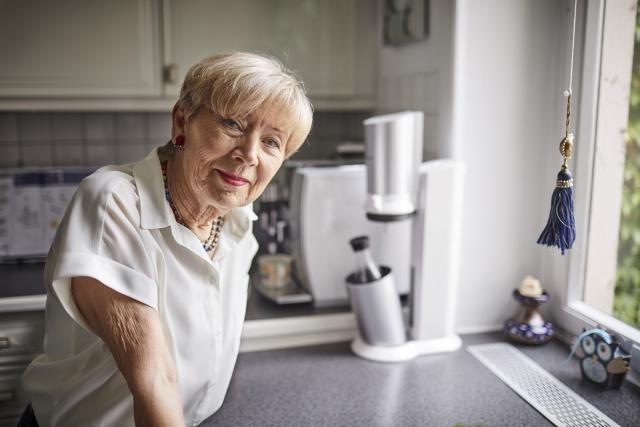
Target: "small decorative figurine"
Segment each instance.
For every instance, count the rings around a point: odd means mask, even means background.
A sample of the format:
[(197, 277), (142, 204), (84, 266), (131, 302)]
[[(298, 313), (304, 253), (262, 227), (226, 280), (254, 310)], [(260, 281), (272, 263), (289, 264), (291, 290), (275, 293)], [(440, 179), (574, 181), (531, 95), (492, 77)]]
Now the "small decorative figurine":
[(583, 378), (596, 384), (604, 388), (619, 388), (622, 384), (625, 376), (629, 369), (630, 354), (625, 348), (627, 343), (623, 338), (608, 332), (600, 328), (595, 328), (585, 331), (577, 337), (570, 356), (575, 353), (580, 361), (580, 367)]
[(522, 305), (514, 317), (506, 321), (504, 327), (504, 333), (511, 339), (520, 343), (533, 344), (542, 344), (546, 342), (554, 335), (553, 324), (544, 320), (538, 310), (539, 306), (547, 301), (549, 297), (546, 291), (543, 290), (538, 280), (531, 276), (526, 276), (523, 280), (519, 288), (513, 291), (513, 297)]

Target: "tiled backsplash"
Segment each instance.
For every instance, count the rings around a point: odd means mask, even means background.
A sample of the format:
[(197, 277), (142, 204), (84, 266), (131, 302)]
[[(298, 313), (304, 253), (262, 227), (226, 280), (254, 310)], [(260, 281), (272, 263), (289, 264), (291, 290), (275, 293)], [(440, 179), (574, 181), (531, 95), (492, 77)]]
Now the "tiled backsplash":
[[(166, 113), (48, 113), (2, 112), (0, 118), (0, 168), (23, 166), (67, 166), (72, 165), (95, 166), (126, 163), (143, 158), (153, 147), (165, 143), (170, 137), (170, 115)], [(327, 159), (332, 157), (336, 144), (346, 141), (363, 141), (362, 120), (369, 116), (370, 112), (317, 112), (314, 116), (314, 125), (309, 139), (294, 157), (300, 159)]]

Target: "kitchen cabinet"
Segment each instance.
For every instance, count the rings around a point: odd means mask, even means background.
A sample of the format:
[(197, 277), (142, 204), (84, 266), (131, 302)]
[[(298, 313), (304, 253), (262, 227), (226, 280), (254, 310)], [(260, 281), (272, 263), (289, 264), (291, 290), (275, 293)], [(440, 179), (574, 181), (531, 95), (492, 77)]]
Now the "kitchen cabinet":
[(70, 0), (63, 2), (53, 2), (34, 0), (0, 0), (0, 55), (2, 62), (0, 69), (0, 96), (31, 97), (49, 97), (53, 96), (76, 97), (159, 96), (162, 89), (159, 29), (160, 23), (158, 3), (154, 0), (121, 0), (105, 2)]
[(165, 61), (167, 66), (175, 72), (176, 80), (167, 84), (167, 93), (177, 97), (179, 85), (190, 65), (202, 57), (229, 50), (244, 50), (262, 52), (276, 57), (301, 76), (313, 101), (321, 105), (340, 104), (361, 104), (365, 107), (374, 107), (375, 78), (377, 42), (376, 28), (377, 2), (369, 0), (237, 0), (233, 2), (222, 0), (203, 0), (186, 2), (177, 0), (164, 0)]
[(107, 2), (89, 2), (78, 0), (59, 2), (0, 0), (0, 55), (3, 59), (0, 69), (0, 110), (123, 110), (166, 111), (171, 108), (179, 92), (179, 86), (189, 66), (202, 57), (228, 50), (245, 50), (265, 53), (277, 57), (301, 76), (317, 109), (366, 109), (375, 107), (375, 96), (378, 40), (377, 29), (378, 2), (367, 0), (237, 0), (232, 2), (220, 0), (118, 0)]
[(30, 400), (22, 386), (22, 374), (33, 358), (42, 352), (44, 332), (44, 314), (40, 311), (13, 313), (0, 313), (0, 427), (7, 426), (15, 426), (18, 418)]

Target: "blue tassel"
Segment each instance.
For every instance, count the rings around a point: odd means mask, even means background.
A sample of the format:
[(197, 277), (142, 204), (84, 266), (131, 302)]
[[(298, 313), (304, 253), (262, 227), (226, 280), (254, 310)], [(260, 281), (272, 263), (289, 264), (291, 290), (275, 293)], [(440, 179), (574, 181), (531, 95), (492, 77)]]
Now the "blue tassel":
[(554, 246), (558, 247), (564, 256), (566, 250), (571, 249), (576, 237), (574, 214), (573, 181), (570, 171), (564, 165), (557, 177), (557, 183), (552, 195), (551, 206), (548, 222), (539, 237), (536, 243), (548, 246)]

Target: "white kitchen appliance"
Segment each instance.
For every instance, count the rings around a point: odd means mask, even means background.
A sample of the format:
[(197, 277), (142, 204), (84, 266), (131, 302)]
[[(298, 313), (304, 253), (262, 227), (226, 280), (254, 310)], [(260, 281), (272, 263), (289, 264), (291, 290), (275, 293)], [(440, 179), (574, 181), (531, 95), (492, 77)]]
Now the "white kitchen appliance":
[(408, 294), (410, 279), (410, 247), (404, 243), (410, 241), (411, 222), (391, 222), (385, 223), (368, 221), (363, 212), (366, 204), (366, 165), (344, 165), (340, 166), (310, 166), (297, 168), (292, 176), (290, 203), (291, 210), (290, 229), (293, 256), (295, 260), (296, 275), (311, 296), (315, 307), (347, 306), (349, 302), (344, 280), (353, 269), (353, 254), (348, 240), (357, 235), (368, 235), (372, 244), (372, 253), (379, 262), (394, 269), (400, 294)]
[[(358, 336), (352, 343), (352, 350), (361, 357), (379, 361), (403, 361), (425, 354), (452, 351), (460, 348), (462, 341), (454, 330), (458, 269), (459, 235), (462, 206), (462, 180), (463, 168), (460, 163), (447, 159), (435, 160), (422, 163), (423, 113), (410, 111), (374, 117), (364, 120), (366, 151), (367, 183), (366, 207), (360, 214), (379, 224), (410, 227), (410, 239), (392, 240), (394, 249), (410, 248), (408, 255), (411, 273), (410, 314), (407, 327), (408, 342), (397, 345), (371, 345)], [(391, 266), (398, 287), (406, 286), (397, 269)], [(388, 245), (387, 241), (377, 240), (371, 242), (372, 250), (379, 245)], [(354, 230), (350, 238), (361, 233)]]

